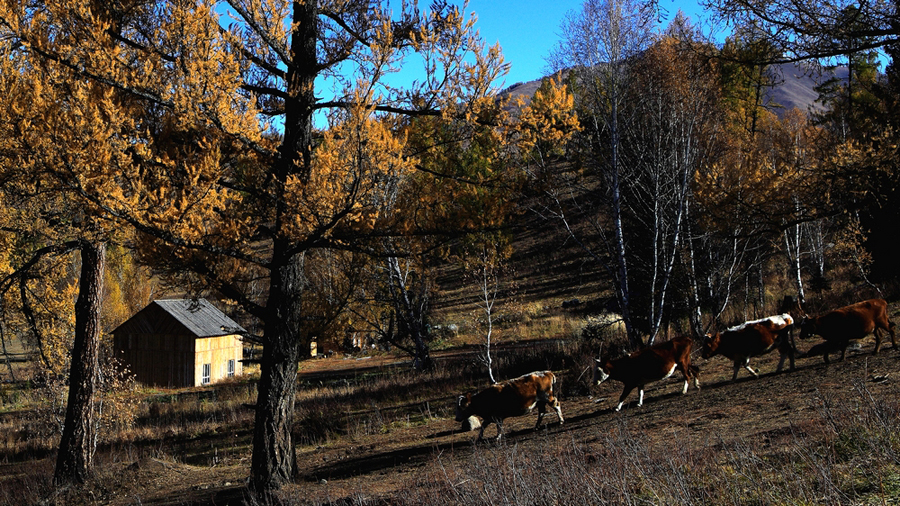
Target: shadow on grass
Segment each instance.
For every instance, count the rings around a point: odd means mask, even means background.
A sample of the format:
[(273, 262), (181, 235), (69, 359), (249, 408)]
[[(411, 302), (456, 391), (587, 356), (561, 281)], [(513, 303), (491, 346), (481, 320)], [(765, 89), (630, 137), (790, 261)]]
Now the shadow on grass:
[[(501, 444), (519, 440), (526, 440), (545, 434), (557, 433), (562, 426), (557, 422), (542, 425), (540, 430), (526, 429), (514, 431), (504, 431), (502, 442), (498, 444), (494, 438), (487, 435), (483, 441), (476, 441), (477, 430), (467, 431), (460, 429), (441, 431), (425, 437), (430, 440), (461, 434), (471, 433), (473, 437), (460, 440), (455, 440), (441, 443), (435, 442), (379, 453), (372, 453), (342, 460), (322, 466), (306, 474), (303, 479), (310, 481), (342, 479), (365, 475), (401, 466), (420, 466), (425, 464), (436, 454), (452, 454), (456, 452)], [(488, 429), (488, 434), (492, 434), (493, 427)], [(574, 417), (578, 419), (585, 417)]]

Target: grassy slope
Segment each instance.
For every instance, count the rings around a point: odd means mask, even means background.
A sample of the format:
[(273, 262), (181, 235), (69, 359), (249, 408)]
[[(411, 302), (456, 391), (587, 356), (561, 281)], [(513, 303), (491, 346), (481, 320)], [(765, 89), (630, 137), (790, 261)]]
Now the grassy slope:
[[(657, 494), (658, 502), (682, 486), (684, 497), (711, 504), (729, 502), (729, 497), (755, 497), (758, 502), (821, 502), (878, 502), (898, 477), (889, 456), (876, 462), (882, 484), (872, 487), (873, 473), (860, 475), (856, 469), (872, 463), (860, 455), (876, 453), (870, 448), (856, 453), (837, 447), (828, 420), (855, 416), (877, 433), (878, 417), (864, 409), (871, 400), (891, 400), (879, 410), (896, 408), (898, 355), (890, 349), (877, 357), (855, 354), (842, 363), (823, 366), (820, 359), (800, 360), (798, 371), (772, 376), (777, 357), (771, 355), (753, 363), (765, 373), (761, 379), (729, 382), (731, 367), (723, 359), (697, 360), (702, 370), (703, 390), (681, 397), (678, 378), (649, 386), (644, 407), (635, 407), (636, 392), (623, 413), (612, 413), (621, 385), (590, 386), (584, 371), (591, 359), (580, 347), (550, 342), (546, 348), (510, 344), (524, 338), (570, 338), (577, 316), (560, 308), (564, 300), (595, 301), (606, 295), (596, 267), (583, 262), (581, 252), (556, 229), (532, 218), (517, 230), (513, 278), (517, 286), (515, 301), (523, 315), (501, 331), (500, 376), (511, 377), (526, 369), (547, 367), (562, 371), (561, 392), (566, 423), (560, 426), (551, 414), (547, 430), (533, 434), (534, 416), (509, 420), (505, 444), (472, 446), (475, 433), (459, 433), (451, 408), (456, 393), (483, 385), (483, 374), (473, 362), (471, 346), (437, 352), (438, 372), (424, 376), (414, 375), (385, 355), (363, 360), (334, 358), (302, 364), (297, 431), (300, 480), (285, 489), (285, 498), (294, 503), (324, 503), (348, 498), (434, 504), (501, 501), (503, 490), (472, 489), (491, 480), (536, 480), (527, 473), (546, 474), (547, 495), (563, 493), (557, 487), (576, 478), (558, 474), (560, 469), (579, 469), (591, 482), (570, 485), (587, 490), (599, 483), (601, 501), (626, 502)], [(249, 467), (252, 393), (190, 394), (180, 401), (145, 400), (137, 426), (124, 441), (98, 449), (98, 473), (84, 491), (55, 491), (48, 481), (52, 473), (52, 443), (22, 453), (10, 450), (28, 415), (16, 412), (0, 415), (6, 450), (0, 449), (0, 504), (26, 504), (49, 498), (48, 504), (240, 504)], [(465, 325), (472, 317), (476, 291), (464, 284), (458, 268), (448, 266), (440, 278), (437, 321)], [(796, 479), (795, 485), (763, 485), (764, 479), (779, 473)], [(830, 468), (814, 455), (819, 450), (836, 454)], [(682, 480), (654, 488), (648, 484), (664, 475)], [(628, 479), (620, 483), (606, 473), (617, 466)], [(864, 447), (875, 439), (862, 434), (849, 443)], [(880, 441), (882, 449), (896, 451), (895, 443)]]
[[(819, 358), (799, 360), (797, 371), (774, 374), (777, 358), (774, 354), (753, 362), (763, 376), (754, 380), (742, 373), (738, 382), (730, 383), (731, 367), (723, 358), (696, 361), (702, 370), (702, 389), (682, 396), (680, 378), (649, 385), (643, 408), (636, 407), (636, 392), (620, 414), (613, 411), (621, 386), (613, 383), (592, 387), (589, 395), (575, 386), (588, 384), (574, 366), (562, 378), (564, 425), (548, 414), (544, 431), (533, 432), (534, 415), (509, 419), (503, 444), (472, 445), (476, 432), (460, 432), (450, 409), (454, 392), (441, 391), (438, 384), (450, 381), (459, 364), (448, 357), (436, 375), (419, 378), (419, 383), (436, 382), (417, 391), (414, 378), (380, 382), (370, 369), (363, 401), (342, 413), (352, 422), (344, 432), (298, 447), (300, 480), (283, 491), (289, 504), (317, 504), (345, 500), (355, 503), (389, 501), (394, 504), (438, 504), (535, 501), (510, 496), (513, 484), (544, 476), (540, 497), (565, 496), (567, 503), (601, 499), (617, 503), (640, 499), (685, 504), (832, 502), (859, 504), (889, 502), (900, 492), (898, 465), (900, 418), (897, 351), (890, 350), (871, 356), (872, 341), (867, 339), (864, 349), (826, 367)], [(88, 486), (89, 493), (71, 492), (49, 500), (53, 504), (240, 504), (249, 461), (249, 428), (245, 422), (234, 425), (224, 422), (217, 428), (102, 450), (98, 475)], [(49, 493), (50, 459), (19, 464), (2, 464), (1, 504), (25, 504), (24, 499)], [(315, 390), (307, 387), (307, 395), (322, 398), (321, 409), (359, 393), (361, 387), (339, 387), (350, 377), (345, 369), (342, 380)], [(495, 491), (485, 486), (486, 480), (506, 483)], [(801, 342), (801, 350), (813, 343)]]

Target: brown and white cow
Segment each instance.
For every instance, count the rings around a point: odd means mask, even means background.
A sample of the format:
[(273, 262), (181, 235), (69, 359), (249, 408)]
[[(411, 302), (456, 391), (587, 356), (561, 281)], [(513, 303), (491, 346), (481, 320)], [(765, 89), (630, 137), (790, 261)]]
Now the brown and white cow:
[(557, 381), (556, 376), (550, 371), (538, 371), (493, 385), (475, 394), (470, 393), (459, 396), (456, 408), (456, 421), (462, 421), (476, 415), (484, 420), (478, 438), (483, 439), (485, 429), (491, 422), (497, 425), (497, 440), (502, 437), (502, 423), (505, 418), (524, 415), (530, 413), (534, 407), (538, 406), (538, 418), (535, 430), (539, 428), (548, 404), (555, 410), (561, 425), (564, 421), (559, 404), (553, 393), (553, 386)]
[[(844, 359), (849, 341), (861, 339), (871, 333), (875, 335), (875, 344), (874, 353), (877, 354), (881, 345), (881, 330), (887, 331), (890, 335), (893, 348), (897, 349), (894, 330), (894, 324), (889, 319), (887, 313), (887, 302), (883, 299), (877, 298), (860, 302), (834, 310), (820, 316), (805, 318), (800, 325), (801, 330), (800, 339), (805, 339), (813, 335), (818, 335), (822, 337), (828, 342), (827, 346), (817, 348), (817, 354), (823, 354), (825, 363), (829, 363), (828, 353), (840, 350), (841, 354), (840, 360)], [(807, 352), (806, 356), (813, 355)]]
[(742, 324), (711, 335), (707, 335), (701, 355), (705, 360), (717, 355), (721, 355), (733, 361), (734, 370), (732, 380), (736, 380), (741, 367), (750, 372), (754, 377), (758, 377), (758, 371), (754, 371), (749, 365), (750, 358), (763, 355), (777, 348), (780, 352), (780, 360), (776, 371), (781, 372), (786, 358), (790, 359), (790, 369), (795, 370), (795, 359), (794, 348), (791, 343), (790, 334), (794, 321), (790, 314), (785, 313), (757, 320), (746, 322)]
[(681, 336), (634, 352), (627, 356), (605, 361), (595, 358), (594, 381), (597, 385), (610, 378), (622, 382), (624, 387), (615, 411), (620, 411), (626, 398), (635, 387), (639, 388), (638, 406), (642, 406), (643, 402), (645, 384), (667, 378), (673, 374), (676, 369), (681, 371), (685, 381), (682, 393), (686, 393), (689, 387), (689, 379), (693, 379), (695, 387), (699, 390), (699, 370), (691, 365), (690, 360), (692, 341), (689, 336)]

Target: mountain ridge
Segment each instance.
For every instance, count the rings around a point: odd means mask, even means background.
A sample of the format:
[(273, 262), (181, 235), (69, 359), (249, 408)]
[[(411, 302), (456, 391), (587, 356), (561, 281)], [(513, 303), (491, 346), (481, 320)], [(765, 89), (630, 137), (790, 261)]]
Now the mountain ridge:
[[(774, 113), (780, 118), (787, 112), (795, 108), (807, 113), (821, 111), (822, 105), (816, 102), (818, 95), (814, 88), (834, 77), (845, 81), (848, 74), (847, 66), (841, 66), (830, 69), (803, 63), (787, 63), (770, 66), (769, 71), (776, 84), (766, 90), (764, 102), (766, 108)], [(500, 96), (504, 96), (514, 99), (520, 96), (528, 103), (543, 80), (552, 76), (546, 76), (542, 78), (524, 82), (518, 82), (506, 88), (500, 92)]]

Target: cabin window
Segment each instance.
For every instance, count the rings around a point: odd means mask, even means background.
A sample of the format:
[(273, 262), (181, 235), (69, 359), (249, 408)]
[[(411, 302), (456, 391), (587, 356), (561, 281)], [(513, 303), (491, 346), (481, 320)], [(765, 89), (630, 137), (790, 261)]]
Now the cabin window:
[(211, 375), (211, 364), (203, 364), (202, 369), (201, 384), (205, 385), (210, 383)]
[(234, 377), (235, 373), (235, 359), (231, 359), (227, 361), (227, 377)]

